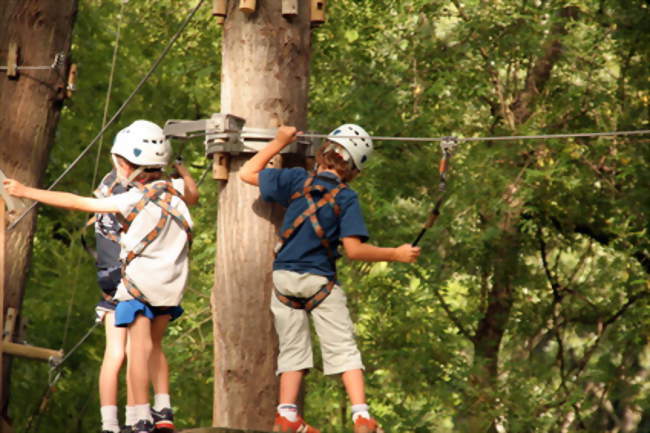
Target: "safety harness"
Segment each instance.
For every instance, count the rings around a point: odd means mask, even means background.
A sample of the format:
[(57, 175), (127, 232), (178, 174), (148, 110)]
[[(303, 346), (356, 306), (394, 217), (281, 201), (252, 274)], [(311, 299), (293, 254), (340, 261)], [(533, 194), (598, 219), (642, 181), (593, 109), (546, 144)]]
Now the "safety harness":
[[(317, 217), (318, 210), (328, 205), (332, 207), (335, 215), (338, 219), (340, 212), (340, 206), (336, 203), (335, 198), (340, 191), (348, 186), (343, 183), (337, 182), (330, 178), (313, 173), (305, 180), (302, 190), (296, 192), (290, 198), (289, 203), (304, 196), (309, 206), (302, 214), (295, 218), (291, 225), (281, 233), (279, 242), (275, 249), (276, 255), (283, 248), (298, 228), (309, 218), (313, 229), (326, 251), (333, 269), (336, 270), (335, 262), (336, 258), (336, 253), (332, 247)], [(287, 296), (275, 289), (275, 294), (278, 300), (288, 306), (295, 309), (303, 309), (307, 312), (310, 312), (326, 299), (334, 287), (336, 279), (335, 275), (328, 278), (328, 282), (322, 286), (318, 292), (310, 297), (306, 298)], [(333, 189), (329, 190), (324, 186), (312, 184), (316, 178), (331, 183), (337, 183)], [(322, 196), (317, 202), (314, 198), (313, 192)]]
[(151, 202), (161, 208), (161, 217), (156, 225), (133, 249), (129, 251), (122, 263), (121, 269), (122, 273), (122, 281), (129, 294), (134, 298), (139, 300), (145, 304), (149, 304), (148, 300), (132, 280), (126, 274), (126, 267), (148, 247), (152, 243), (159, 237), (169, 218), (171, 218), (185, 230), (190, 248), (192, 243), (192, 233), (191, 228), (188, 222), (180, 212), (171, 206), (172, 197), (175, 196), (182, 200), (182, 196), (172, 185), (171, 181), (166, 180), (162, 181), (156, 181), (146, 185), (135, 182), (130, 184), (143, 192), (143, 197), (132, 209), (125, 219), (122, 229), (123, 232), (127, 232), (131, 224), (144, 208)]
[[(93, 195), (99, 198), (109, 197), (115, 194), (118, 187), (124, 188), (124, 191), (118, 191), (119, 194), (126, 190), (120, 181), (119, 177), (114, 171), (110, 171), (103, 179), (93, 193)], [(101, 229), (101, 235), (107, 239), (116, 243), (119, 243), (119, 234), (109, 229)], [(98, 251), (89, 246), (82, 232), (81, 241), (82, 245), (87, 252), (98, 262)], [(98, 222), (97, 214), (94, 214), (85, 224), (84, 229)], [(124, 223), (124, 217), (120, 214), (112, 214), (120, 225), (120, 231)]]

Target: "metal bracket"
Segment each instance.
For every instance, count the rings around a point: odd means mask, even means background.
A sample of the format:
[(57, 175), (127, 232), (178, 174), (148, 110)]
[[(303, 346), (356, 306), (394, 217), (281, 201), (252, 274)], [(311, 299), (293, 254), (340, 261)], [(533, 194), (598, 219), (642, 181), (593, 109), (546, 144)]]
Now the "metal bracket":
[(14, 42), (10, 42), (8, 50), (7, 66), (0, 66), (0, 70), (6, 70), (8, 77), (13, 78), (17, 76), (19, 70), (47, 70), (56, 69), (64, 65), (65, 59), (66, 57), (64, 52), (57, 52), (54, 57), (52, 64), (47, 66), (19, 66), (19, 50), (18, 45)]
[[(244, 127), (240, 137), (241, 148), (243, 152), (256, 152), (260, 150), (269, 142), (275, 138), (277, 129), (255, 128)], [(312, 145), (311, 139), (299, 136), (296, 141), (283, 149), (281, 153), (288, 153), (301, 154), (307, 156), (313, 156)]]
[[(216, 153), (238, 154), (243, 153), (254, 153), (260, 150), (275, 137), (276, 129), (245, 127), (245, 119), (230, 114), (214, 113), (209, 119), (193, 120), (168, 120), (163, 129), (166, 137), (185, 139), (204, 137), (205, 152), (208, 157)], [(310, 138), (302, 137), (295, 142), (283, 149), (282, 153), (295, 153), (313, 157), (315, 147), (313, 142)]]

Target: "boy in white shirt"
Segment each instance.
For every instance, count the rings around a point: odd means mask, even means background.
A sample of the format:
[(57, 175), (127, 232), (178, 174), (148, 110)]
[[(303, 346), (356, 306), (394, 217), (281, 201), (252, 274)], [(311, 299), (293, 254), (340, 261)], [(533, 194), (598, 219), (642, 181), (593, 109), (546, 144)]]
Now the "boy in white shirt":
[(128, 352), (128, 396), (134, 400), (127, 403), (134, 406), (136, 423), (133, 427), (134, 433), (151, 433), (155, 422), (157, 431), (174, 430), (170, 407), (168, 413), (152, 413), (149, 404), (150, 367), (159, 369), (164, 382), (168, 381), (167, 363), (162, 352), (161, 343), (168, 323), (183, 313), (180, 303), (188, 275), (188, 258), (192, 221), (186, 204), (183, 199), (184, 187), (182, 179), (169, 180), (163, 179), (161, 170), (169, 160), (171, 149), (160, 127), (148, 121), (138, 120), (118, 133), (111, 151), (120, 176), (133, 179), (132, 188), (124, 193), (104, 198), (84, 197), (69, 193), (44, 190), (28, 187), (12, 179), (4, 180), (4, 189), (12, 195), (67, 209), (101, 213), (118, 213), (124, 218), (123, 225), (124, 232), (121, 237), (122, 278), (114, 298), (119, 301), (115, 314), (115, 325), (127, 327), (130, 341)]

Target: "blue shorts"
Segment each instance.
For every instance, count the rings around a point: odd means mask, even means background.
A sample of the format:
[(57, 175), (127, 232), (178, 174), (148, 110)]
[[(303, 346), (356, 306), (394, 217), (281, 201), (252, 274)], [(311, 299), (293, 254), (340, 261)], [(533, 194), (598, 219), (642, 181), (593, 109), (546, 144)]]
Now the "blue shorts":
[(136, 299), (131, 299), (133, 300), (119, 302), (115, 310), (115, 326), (123, 327), (127, 327), (134, 322), (138, 314), (142, 314), (152, 321), (157, 316), (168, 315), (172, 316), (170, 321), (173, 321), (182, 315), (184, 311), (182, 307), (178, 306), (166, 307), (157, 307), (148, 305)]

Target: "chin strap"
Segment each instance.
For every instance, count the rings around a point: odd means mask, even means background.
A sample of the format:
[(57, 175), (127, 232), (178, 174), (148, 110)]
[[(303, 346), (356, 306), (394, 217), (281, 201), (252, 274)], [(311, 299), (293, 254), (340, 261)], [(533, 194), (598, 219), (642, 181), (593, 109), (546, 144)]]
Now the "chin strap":
[(117, 174), (116, 181), (126, 188), (130, 185), (132, 181), (144, 171), (145, 167), (139, 166), (128, 176), (125, 174), (123, 169), (118, 162), (117, 156), (112, 153), (111, 158)]

